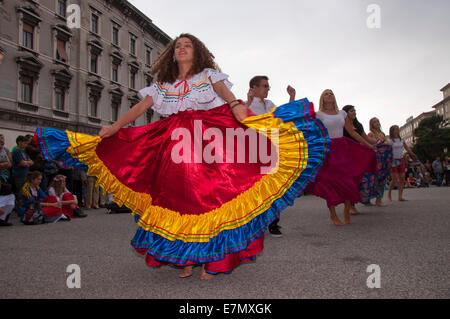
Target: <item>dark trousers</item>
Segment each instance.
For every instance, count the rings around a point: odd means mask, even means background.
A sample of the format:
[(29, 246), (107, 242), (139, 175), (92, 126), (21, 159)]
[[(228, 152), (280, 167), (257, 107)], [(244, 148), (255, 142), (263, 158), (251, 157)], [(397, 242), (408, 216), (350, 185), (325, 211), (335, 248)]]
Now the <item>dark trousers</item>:
[(278, 223), (280, 219), (276, 219), (269, 225), (268, 229), (269, 227), (269, 229), (276, 228), (278, 227)]

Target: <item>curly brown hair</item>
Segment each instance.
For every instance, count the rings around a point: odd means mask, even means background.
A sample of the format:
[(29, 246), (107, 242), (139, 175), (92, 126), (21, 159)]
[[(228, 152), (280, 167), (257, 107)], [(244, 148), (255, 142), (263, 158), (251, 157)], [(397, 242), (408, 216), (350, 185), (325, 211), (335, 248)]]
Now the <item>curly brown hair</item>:
[(166, 83), (173, 83), (176, 81), (179, 74), (178, 66), (174, 59), (174, 51), (176, 42), (181, 38), (189, 38), (193, 44), (194, 52), (194, 62), (188, 74), (191, 76), (201, 72), (206, 68), (210, 68), (219, 71), (220, 69), (214, 60), (214, 56), (204, 44), (199, 39), (192, 35), (187, 33), (183, 33), (175, 39), (171, 41), (164, 51), (160, 55), (151, 67), (150, 73), (155, 77), (156, 81)]

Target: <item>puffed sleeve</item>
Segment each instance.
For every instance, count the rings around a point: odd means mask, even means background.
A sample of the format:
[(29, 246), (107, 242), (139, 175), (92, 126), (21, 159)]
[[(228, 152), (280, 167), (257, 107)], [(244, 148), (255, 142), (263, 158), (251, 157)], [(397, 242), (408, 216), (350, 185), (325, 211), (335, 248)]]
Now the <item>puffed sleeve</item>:
[(147, 96), (151, 96), (154, 100), (156, 97), (157, 93), (156, 86), (156, 82), (151, 85), (151, 86), (143, 88), (140, 91), (139, 89), (139, 94), (144, 98)]
[(160, 89), (161, 88), (161, 84), (157, 82), (154, 82), (151, 86), (143, 88), (144, 89), (139, 90), (139, 94), (144, 98), (147, 96), (151, 96), (153, 101), (153, 105), (152, 108), (156, 110), (160, 108), (162, 104), (164, 97), (164, 90)]
[(212, 84), (216, 83), (220, 81), (224, 81), (225, 84), (230, 90), (233, 85), (228, 79), (230, 77), (226, 74), (225, 74), (213, 69), (206, 69), (208, 78), (209, 78)]

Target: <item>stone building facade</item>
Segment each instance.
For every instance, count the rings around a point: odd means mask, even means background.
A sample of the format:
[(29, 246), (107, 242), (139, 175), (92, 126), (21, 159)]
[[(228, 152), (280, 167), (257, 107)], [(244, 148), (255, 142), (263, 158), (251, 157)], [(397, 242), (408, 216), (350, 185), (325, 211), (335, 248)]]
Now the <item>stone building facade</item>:
[[(96, 135), (101, 125), (110, 125), (140, 100), (137, 90), (151, 84), (150, 65), (163, 50), (171, 40), (169, 36), (153, 24), (151, 20), (126, 0), (22, 0), (10, 1), (0, 0), (0, 57), (2, 57), (0, 67), (0, 132), (5, 135), (7, 146), (13, 148), (17, 135), (32, 134), (37, 126), (53, 127)], [(131, 124), (137, 126), (146, 124), (159, 119), (159, 115), (149, 111)]]
[(411, 148), (412, 148), (415, 143), (416, 138), (414, 135), (414, 131), (419, 125), (422, 120), (433, 116), (436, 112), (433, 110), (434, 111), (424, 112), (422, 113), (418, 116), (414, 118), (413, 116), (407, 119), (406, 124), (400, 127), (400, 135), (405, 141), (407, 145)]
[(447, 84), (447, 85), (440, 90), (443, 94), (443, 100), (438, 103), (431, 108), (435, 109), (437, 114), (443, 116), (443, 117), (446, 122), (446, 127), (450, 126), (450, 83)]

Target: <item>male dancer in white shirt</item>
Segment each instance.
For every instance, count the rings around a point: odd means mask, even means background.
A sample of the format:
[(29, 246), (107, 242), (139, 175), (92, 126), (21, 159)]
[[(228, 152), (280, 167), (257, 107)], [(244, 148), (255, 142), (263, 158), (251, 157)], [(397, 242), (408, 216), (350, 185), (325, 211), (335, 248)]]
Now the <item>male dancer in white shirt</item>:
[[(269, 80), (267, 76), (254, 76), (250, 81), (250, 88), (247, 96), (248, 98), (247, 104), (252, 112), (256, 115), (260, 115), (269, 112), (275, 105), (273, 102), (267, 99), (268, 93), (270, 89)], [(287, 90), (290, 97), (289, 103), (295, 100), (296, 92), (294, 88), (288, 85)]]
[[(249, 84), (250, 88), (247, 96), (248, 98), (247, 104), (250, 110), (256, 115), (260, 115), (268, 112), (275, 107), (275, 104), (271, 101), (267, 99), (268, 93), (270, 89), (269, 82), (269, 78), (266, 76), (256, 76), (251, 79)], [(282, 237), (282, 234), (280, 230), (280, 226), (278, 225), (279, 219), (275, 219), (269, 226), (268, 229), (270, 234), (275, 237)], [(295, 100), (296, 90), (292, 87), (288, 85), (287, 90), (290, 97), (289, 103)]]

